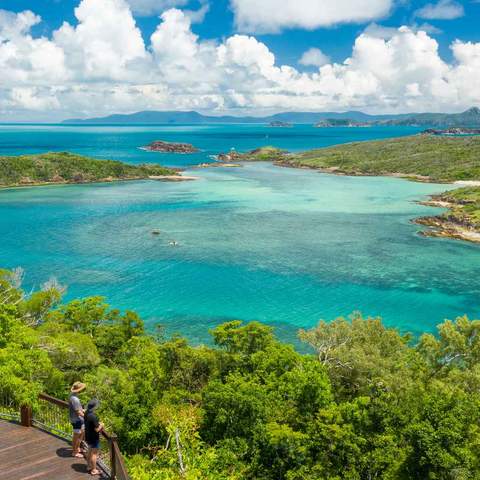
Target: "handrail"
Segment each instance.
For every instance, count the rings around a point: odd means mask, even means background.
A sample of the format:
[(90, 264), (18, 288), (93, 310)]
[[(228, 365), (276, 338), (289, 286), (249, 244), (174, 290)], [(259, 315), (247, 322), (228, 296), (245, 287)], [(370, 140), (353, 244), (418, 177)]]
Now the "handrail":
[[(28, 427), (35, 426), (55, 434), (64, 438), (70, 438), (70, 429), (69, 420), (66, 415), (51, 409), (45, 410), (40, 407), (34, 410), (31, 407), (23, 406), (20, 409), (20, 415), (5, 414), (6, 419), (10, 415), (10, 419), (19, 419), (22, 425)], [(118, 443), (117, 436), (106, 431), (102, 430), (101, 435), (106, 441), (108, 445), (108, 454), (107, 459), (100, 455), (101, 465), (102, 469), (108, 474), (111, 480), (130, 480)], [(57, 407), (66, 413), (69, 407), (68, 402), (53, 397), (44, 393), (40, 393), (38, 397), (41, 401), (46, 402)]]
[[(110, 463), (109, 468), (106, 468), (109, 472), (111, 480), (130, 480), (123, 458), (119, 448), (117, 438), (115, 434), (111, 434), (104, 430), (101, 431), (101, 436), (107, 440), (109, 452), (109, 459), (103, 459), (105, 463)], [(49, 402), (63, 409), (68, 409), (69, 406), (68, 402), (50, 396), (46, 394), (40, 393), (39, 399)]]
[(51, 403), (56, 405), (62, 408), (69, 408), (69, 406), (68, 402), (56, 398), (51, 396), (44, 393), (39, 393), (39, 398), (40, 400), (44, 400)]
[(130, 479), (125, 465), (124, 460), (119, 448), (118, 443), (115, 436), (112, 442), (112, 461), (111, 459), (113, 477), (121, 480), (126, 479)]

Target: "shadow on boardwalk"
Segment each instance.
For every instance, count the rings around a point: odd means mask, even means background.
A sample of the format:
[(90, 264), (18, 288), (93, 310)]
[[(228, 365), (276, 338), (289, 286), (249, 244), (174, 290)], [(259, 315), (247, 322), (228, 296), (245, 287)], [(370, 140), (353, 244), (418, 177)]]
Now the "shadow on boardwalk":
[(35, 428), (27, 428), (14, 423), (0, 420), (0, 480), (72, 480), (102, 477), (92, 477), (88, 474), (85, 460), (72, 457), (68, 443), (61, 439)]

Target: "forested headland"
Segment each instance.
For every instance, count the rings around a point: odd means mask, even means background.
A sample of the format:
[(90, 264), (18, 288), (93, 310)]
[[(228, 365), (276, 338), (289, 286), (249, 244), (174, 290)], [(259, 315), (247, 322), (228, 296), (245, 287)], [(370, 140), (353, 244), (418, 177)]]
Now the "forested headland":
[(25, 186), (51, 184), (86, 183), (125, 180), (145, 179), (154, 176), (174, 176), (179, 175), (177, 171), (155, 164), (133, 165), (111, 160), (99, 160), (67, 152), (49, 152), (49, 153), (15, 156), (0, 156), (0, 187), (17, 186)]
[[(27, 293), (22, 289), (23, 271), (0, 271), (0, 395), (14, 397), (17, 403), (35, 404), (39, 391), (66, 399), (70, 383), (80, 380), (89, 385), (85, 397), (97, 396), (101, 401), (101, 416), (110, 431), (116, 431), (133, 480), (209, 479), (214, 480), (260, 479), (265, 480), (480, 479), (480, 321), (462, 317), (439, 325), (436, 333), (415, 338), (383, 325), (379, 318), (363, 318), (359, 313), (298, 332), (299, 337), (311, 350), (312, 354), (301, 354), (290, 345), (280, 342), (269, 325), (231, 321), (212, 329), (212, 346), (193, 346), (180, 336), (166, 338), (160, 329), (148, 333), (140, 317), (132, 311), (121, 312), (107, 305), (101, 296), (62, 302), (63, 288), (52, 279), (39, 290)], [(187, 473), (181, 476), (175, 443), (168, 440), (178, 429)]]
[(233, 155), (232, 160), (245, 161), (273, 161), (279, 165), (303, 168), (310, 168), (331, 173), (348, 175), (397, 176), (413, 180), (446, 183), (462, 180), (480, 180), (480, 136), (447, 136), (423, 134), (380, 140), (375, 140), (349, 143), (300, 152), (292, 153), (273, 147), (265, 147), (244, 153), (231, 152), (225, 155)]

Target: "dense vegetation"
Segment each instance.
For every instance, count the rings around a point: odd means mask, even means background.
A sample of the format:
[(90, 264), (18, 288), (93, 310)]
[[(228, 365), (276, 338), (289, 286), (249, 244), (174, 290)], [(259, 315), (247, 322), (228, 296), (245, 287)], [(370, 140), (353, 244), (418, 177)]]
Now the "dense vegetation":
[[(65, 398), (73, 380), (83, 380), (89, 385), (85, 397), (96, 395), (103, 401), (101, 415), (118, 435), (134, 480), (210, 479), (215, 480), (261, 479), (265, 480), (480, 479), (480, 322), (461, 318), (440, 324), (437, 337), (427, 333), (415, 342), (395, 330), (385, 328), (379, 320), (354, 315), (298, 333), (314, 352), (308, 356), (277, 340), (270, 327), (257, 323), (228, 322), (212, 330), (215, 347), (190, 346), (184, 338), (163, 338), (160, 331), (153, 335), (146, 334), (141, 319), (133, 312), (122, 313), (107, 306), (102, 298), (94, 297), (61, 304), (61, 290), (53, 280), (27, 296), (21, 289), (22, 272), (0, 271), (0, 396), (14, 396), (18, 402), (36, 403), (36, 394), (41, 391)], [(178, 430), (186, 471), (183, 475), (179, 472), (175, 435)]]
[(352, 175), (399, 175), (416, 179), (441, 182), (449, 182), (459, 180), (480, 180), (480, 136), (451, 137), (428, 135), (418, 135), (391, 139), (350, 143), (331, 147), (290, 154), (268, 146), (245, 154), (242, 159), (249, 161), (269, 160), (276, 161), (280, 164), (298, 167), (305, 167)]
[(98, 160), (66, 152), (49, 152), (51, 153), (17, 156), (0, 156), (0, 186), (23, 185), (49, 183), (79, 183), (109, 180), (120, 180), (146, 178), (150, 176), (173, 175), (178, 173), (170, 169), (155, 164), (131, 165), (117, 161), (105, 160)]

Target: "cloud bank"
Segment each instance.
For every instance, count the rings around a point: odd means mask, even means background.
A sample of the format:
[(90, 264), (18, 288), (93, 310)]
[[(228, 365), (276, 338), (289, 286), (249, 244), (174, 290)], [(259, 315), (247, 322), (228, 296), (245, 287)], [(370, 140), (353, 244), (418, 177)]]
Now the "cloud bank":
[(190, 16), (174, 7), (162, 13), (156, 30), (146, 44), (132, 14), (130, 5), (123, 0), (82, 0), (75, 11), (77, 21), (74, 25), (65, 23), (49, 37), (34, 38), (29, 31), (42, 19), (28, 11), (17, 14), (0, 10), (0, 120), (34, 119), (53, 120), (73, 116), (87, 116), (152, 109), (194, 109), (213, 112), (248, 113), (264, 113), (282, 110), (336, 110), (359, 109), (372, 112), (439, 111), (457, 111), (480, 103), (480, 90), (471, 88), (474, 78), (480, 78), (480, 43), (455, 41), (452, 45), (453, 62), (447, 63), (439, 55), (437, 42), (424, 31), (403, 27), (386, 31), (376, 28), (367, 29), (356, 38), (350, 57), (341, 63), (332, 63), (320, 56), (322, 45), (316, 45), (304, 61), (319, 68), (307, 73), (289, 65), (277, 65), (274, 54), (253, 36), (236, 34), (220, 42), (200, 40), (192, 31)]

